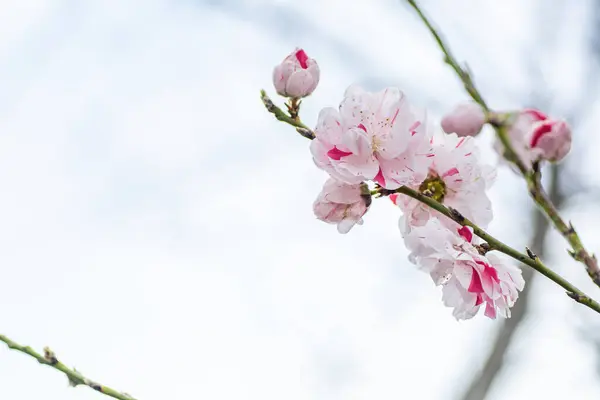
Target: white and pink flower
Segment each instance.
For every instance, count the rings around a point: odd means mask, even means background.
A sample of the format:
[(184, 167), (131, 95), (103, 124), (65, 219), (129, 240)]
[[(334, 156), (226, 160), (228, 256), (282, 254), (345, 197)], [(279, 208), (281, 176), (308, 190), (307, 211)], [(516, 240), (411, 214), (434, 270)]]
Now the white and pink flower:
[(362, 217), (367, 211), (370, 205), (370, 195), (362, 192), (361, 187), (365, 184), (348, 184), (329, 178), (324, 185), (322, 190), (313, 204), (313, 209), (315, 214), (319, 220), (332, 224), (336, 224), (339, 232), (343, 234), (348, 233), (354, 225), (363, 223)]
[(303, 49), (297, 48), (278, 65), (274, 68), (273, 75), (273, 83), (278, 94), (291, 98), (302, 98), (311, 94), (316, 88), (319, 82), (320, 76), (320, 70), (317, 62), (313, 59), (308, 57), (306, 53)]
[(387, 189), (395, 189), (403, 185), (412, 183), (426, 175), (427, 162), (425, 156), (429, 149), (427, 126), (425, 114), (415, 111), (398, 88), (390, 88), (374, 93), (368, 92), (357, 86), (351, 86), (347, 90), (338, 111), (333, 108), (325, 108), (320, 112), (315, 132), (316, 137), (311, 143), (311, 151), (316, 165), (327, 172), (336, 179), (351, 184), (369, 180), (373, 180)]
[[(525, 109), (513, 115), (512, 127), (508, 130), (508, 137), (517, 155), (528, 169), (530, 168), (533, 162), (539, 160), (547, 160), (553, 162), (561, 161), (570, 151), (572, 138), (572, 133), (568, 124), (562, 120), (557, 120), (550, 118), (545, 114), (538, 110), (532, 109)], [(496, 139), (495, 148), (498, 153), (502, 155), (504, 148), (500, 141)]]
[[(493, 218), (492, 205), (485, 191), (494, 183), (496, 173), (493, 167), (482, 164), (479, 159), (476, 146), (472, 137), (458, 137), (455, 133), (441, 136), (436, 136), (431, 139), (432, 149), (426, 158), (430, 161), (426, 178), (411, 185), (412, 188), (444, 204), (457, 210), (468, 219), (485, 229)], [(404, 214), (400, 221), (400, 227), (404, 236), (415, 226), (422, 226), (431, 218), (435, 216), (441, 217), (444, 224), (450, 228), (454, 228), (456, 223), (440, 214), (423, 203), (417, 200), (402, 194), (391, 194), (390, 199), (401, 208)]]
[(474, 244), (472, 231), (467, 226), (452, 230), (436, 218), (432, 218), (424, 225), (413, 229), (405, 238), (405, 243), (411, 252), (409, 259), (423, 271), (429, 273), (436, 286), (442, 286), (442, 300), (447, 307), (453, 308), (453, 316), (457, 319), (469, 319), (476, 315), (481, 307), (485, 306), (484, 316), (494, 319), (499, 315), (506, 318), (510, 317), (510, 309), (518, 299), (519, 291), (523, 290), (525, 283), (519, 268), (506, 263), (499, 257), (493, 254), (481, 255)]

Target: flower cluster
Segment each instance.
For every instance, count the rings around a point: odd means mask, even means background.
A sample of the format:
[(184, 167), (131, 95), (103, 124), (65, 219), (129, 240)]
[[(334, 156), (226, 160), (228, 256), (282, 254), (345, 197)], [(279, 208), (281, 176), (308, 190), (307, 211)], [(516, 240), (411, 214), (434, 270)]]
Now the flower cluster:
[(518, 299), (518, 292), (524, 289), (524, 282), (520, 269), (514, 266), (504, 263), (502, 259), (493, 254), (482, 255), (478, 249), (472, 231), (467, 227), (459, 227), (453, 230), (442, 224), (440, 219), (432, 218), (422, 226), (414, 228), (413, 232), (405, 238), (405, 242), (410, 251), (409, 259), (430, 275), (435, 284), (442, 286), (443, 302), (446, 306), (453, 308), (453, 316), (458, 319), (469, 319), (478, 313), (480, 306), (485, 305), (485, 316), (494, 319), (498, 314), (504, 317), (510, 317), (510, 309)]
[[(376, 92), (370, 92), (353, 84), (346, 91), (338, 108), (325, 108), (319, 113), (310, 148), (314, 164), (329, 176), (313, 205), (314, 213), (319, 220), (336, 225), (340, 233), (347, 233), (356, 225), (360, 225), (371, 204), (371, 195), (386, 196), (402, 211), (399, 224), (402, 237), (410, 253), (409, 260), (430, 275), (435, 284), (441, 286), (443, 303), (452, 309), (456, 319), (471, 319), (483, 305), (487, 318), (510, 317), (510, 311), (524, 285), (520, 269), (507, 263), (489, 251), (489, 246), (478, 241), (471, 230), (403, 192), (410, 189), (458, 212), (484, 230), (493, 219), (492, 207), (487, 191), (495, 180), (495, 168), (482, 163), (474, 138), (491, 119), (500, 115), (488, 112), (475, 103), (461, 104), (442, 119), (439, 130), (429, 121), (426, 112), (413, 106), (401, 89), (392, 87)], [(554, 162), (563, 159), (570, 149), (571, 132), (566, 122), (554, 120), (535, 110), (525, 110), (501, 115), (512, 122), (506, 134), (518, 158), (528, 167), (543, 160)], [(288, 109), (294, 121), (298, 121), (298, 99), (313, 93), (319, 79), (319, 67), (302, 49), (297, 49), (274, 69), (273, 80), (278, 93), (291, 99)], [(502, 156), (504, 152), (499, 141), (495, 147)]]
[[(462, 215), (484, 228), (491, 222), (493, 215), (490, 201), (485, 191), (493, 184), (495, 177), (495, 169), (481, 163), (478, 154), (478, 150), (473, 139), (469, 137), (458, 137), (455, 133), (443, 136), (436, 136), (429, 139), (432, 145), (431, 152), (427, 154), (427, 174), (426, 178), (408, 186), (419, 191), (445, 205), (460, 211)], [(441, 220), (443, 224), (454, 230), (456, 223), (440, 214), (417, 200), (406, 196), (396, 194), (390, 196), (393, 202), (403, 210), (404, 214), (401, 220), (401, 230), (404, 235), (410, 233), (412, 227), (425, 225), (430, 218), (435, 217)]]

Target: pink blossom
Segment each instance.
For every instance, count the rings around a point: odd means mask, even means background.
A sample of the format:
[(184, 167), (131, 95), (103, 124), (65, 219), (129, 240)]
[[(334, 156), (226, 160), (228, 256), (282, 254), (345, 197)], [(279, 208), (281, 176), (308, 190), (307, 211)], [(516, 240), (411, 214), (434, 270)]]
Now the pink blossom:
[[(496, 170), (490, 166), (481, 163), (478, 156), (478, 150), (472, 137), (465, 137), (459, 138), (455, 133), (441, 136), (437, 136), (431, 139), (432, 149), (427, 158), (430, 162), (428, 169), (428, 174), (424, 180), (413, 183), (410, 187), (442, 203), (459, 211), (465, 217), (484, 228), (490, 223), (493, 217), (492, 205), (485, 191), (494, 183)], [(400, 227), (403, 235), (407, 234), (413, 226), (422, 226), (433, 216), (442, 216), (438, 212), (419, 201), (402, 194), (395, 194), (390, 196), (391, 200), (402, 209), (404, 214), (400, 221)], [(442, 222), (451, 228), (456, 224), (450, 219), (443, 217)]]
[(278, 65), (274, 68), (273, 75), (273, 82), (276, 89), (277, 93), (283, 96), (293, 98), (301, 98), (310, 95), (318, 85), (320, 77), (320, 70), (317, 62), (313, 59), (308, 57), (303, 49), (297, 48)]
[(419, 113), (412, 108), (399, 88), (390, 88), (374, 93), (368, 92), (357, 86), (351, 86), (347, 90), (338, 110), (331, 108), (325, 108), (320, 112), (315, 132), (316, 138), (311, 143), (311, 151), (316, 165), (338, 180), (351, 184), (371, 179), (388, 189), (394, 189), (417, 180), (426, 174), (427, 162), (425, 156), (429, 148), (426, 118), (424, 113)]
[(469, 228), (463, 227), (453, 230), (444, 225), (436, 218), (432, 218), (423, 226), (414, 228), (409, 235), (405, 237), (405, 243), (411, 252), (409, 259), (423, 271), (429, 273), (435, 284), (442, 287), (442, 298), (444, 305), (453, 309), (453, 314), (456, 319), (469, 319), (476, 315), (481, 306), (485, 307), (484, 315), (495, 320), (497, 315), (510, 318), (510, 309), (518, 298), (519, 291), (523, 290), (525, 283), (519, 268), (506, 263), (499, 257), (493, 254), (481, 255), (474, 245), (473, 233)]
[(331, 224), (337, 224), (338, 231), (343, 234), (348, 233), (355, 224), (363, 224), (362, 216), (366, 213), (370, 205), (370, 195), (361, 195), (361, 186), (365, 184), (353, 184), (351, 185), (329, 178), (324, 185), (322, 190), (313, 204), (313, 210), (318, 219)]
[[(530, 168), (533, 162), (539, 160), (547, 160), (553, 162), (561, 161), (571, 149), (572, 133), (570, 127), (565, 121), (550, 118), (539, 110), (531, 109), (525, 109), (513, 115), (512, 127), (508, 130), (508, 136), (512, 146), (517, 155), (527, 168)], [(502, 155), (504, 148), (501, 142), (497, 140), (494, 147), (498, 153)]]
[(441, 122), (442, 129), (447, 133), (456, 133), (459, 137), (468, 136), (476, 136), (481, 130), (486, 121), (486, 116), (482, 107), (478, 104), (472, 102), (458, 105), (448, 115), (444, 116)]

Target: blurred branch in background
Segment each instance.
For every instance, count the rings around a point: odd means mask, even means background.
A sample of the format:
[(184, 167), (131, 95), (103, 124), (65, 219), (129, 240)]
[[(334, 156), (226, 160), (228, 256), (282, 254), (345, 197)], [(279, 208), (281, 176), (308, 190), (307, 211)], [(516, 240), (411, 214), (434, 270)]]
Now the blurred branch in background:
[[(485, 399), (494, 381), (504, 367), (505, 355), (518, 328), (525, 319), (528, 310), (532, 285), (538, 274), (534, 274), (532, 269), (523, 267), (522, 272), (527, 284), (520, 296), (518, 302), (513, 306), (511, 318), (504, 320), (498, 332), (490, 353), (483, 366), (480, 373), (475, 375), (464, 394), (461, 400), (480, 400)], [(548, 219), (538, 210), (534, 208), (533, 223), (534, 228), (531, 241), (531, 250), (541, 258), (545, 258), (545, 242), (549, 227)], [(558, 209), (562, 206), (563, 199), (558, 182), (560, 171), (560, 165), (552, 165), (550, 175), (552, 180), (548, 189), (550, 198)]]

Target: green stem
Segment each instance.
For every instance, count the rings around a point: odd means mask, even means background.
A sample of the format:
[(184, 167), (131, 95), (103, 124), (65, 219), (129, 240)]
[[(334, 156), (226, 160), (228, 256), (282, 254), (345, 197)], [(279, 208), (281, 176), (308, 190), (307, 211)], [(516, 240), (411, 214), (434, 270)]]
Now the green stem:
[(23, 346), (11, 340), (4, 335), (0, 335), (0, 341), (5, 343), (9, 348), (31, 356), (41, 364), (47, 365), (65, 374), (67, 377), (71, 386), (84, 385), (110, 397), (121, 400), (135, 400), (134, 398), (127, 394), (119, 392), (108, 387), (92, 381), (73, 369), (71, 369), (59, 361), (51, 350), (45, 349), (44, 356), (38, 353), (28, 346)]
[(530, 172), (530, 168), (527, 167), (521, 159), (516, 153), (512, 145), (508, 136), (508, 130), (511, 126), (504, 120), (499, 120), (492, 117), (490, 119), (490, 123), (494, 128), (495, 131), (498, 138), (502, 144), (505, 152), (504, 157), (511, 162), (516, 165), (522, 175), (522, 176), (526, 177)]
[(413, 8), (433, 36), (441, 50), (445, 56), (445, 62), (452, 67), (463, 84), (465, 89), (474, 101), (481, 105), (488, 115), (491, 124), (495, 129), (498, 136), (505, 148), (507, 158), (516, 164), (519, 169), (523, 174), (529, 171), (516, 154), (509, 141), (507, 133), (505, 128), (506, 124), (491, 113), (489, 108), (483, 97), (476, 87), (468, 71), (461, 67), (454, 56), (453, 56), (449, 47), (436, 29), (422, 11), (415, 0), (406, 0)]
[(298, 117), (294, 118), (287, 114), (273, 103), (264, 90), (261, 90), (261, 99), (266, 109), (275, 116), (276, 119), (280, 121), (285, 122), (297, 128), (296, 130), (303, 136), (309, 139), (314, 139), (315, 135), (313, 131), (304, 124), (301, 121)]
[[(599, 313), (600, 313), (600, 304), (588, 296), (564, 278), (547, 267), (543, 263), (538, 257), (532, 254), (528, 255), (520, 252), (502, 242), (486, 232), (471, 221), (466, 218), (458, 211), (447, 207), (440, 203), (410, 188), (403, 186), (393, 192), (405, 194), (425, 204), (461, 225), (471, 227), (475, 235), (486, 241), (491, 249), (499, 251), (525, 264), (539, 272), (566, 290), (568, 295), (573, 299)], [(383, 194), (388, 194), (384, 190)]]
[(568, 225), (563, 219), (541, 184), (541, 177), (539, 173), (528, 174), (524, 175), (529, 187), (530, 194), (536, 203), (544, 212), (560, 234), (561, 234), (573, 248), (569, 252), (574, 259), (584, 264), (587, 272), (589, 276), (596, 285), (600, 287), (600, 269), (596, 257), (587, 251), (575, 229), (569, 221)]
[(503, 145), (505, 152), (504, 157), (515, 164), (526, 181), (532, 198), (539, 208), (543, 211), (554, 226), (572, 247), (570, 253), (574, 259), (584, 264), (587, 272), (594, 283), (600, 287), (600, 267), (595, 256), (587, 251), (571, 223), (567, 224), (562, 218), (554, 205), (549, 198), (541, 183), (541, 175), (537, 166), (533, 169), (525, 164), (516, 153), (508, 137), (508, 131), (510, 124), (506, 116), (501, 116), (490, 111), (481, 95), (474, 85), (470, 76), (458, 63), (451, 53), (448, 46), (441, 37), (431, 23), (418, 6), (415, 0), (405, 0), (412, 6), (431, 33), (445, 56), (445, 60), (454, 70), (463, 83), (465, 88), (471, 97), (484, 108), (488, 115), (489, 122), (494, 128), (499, 139)]

